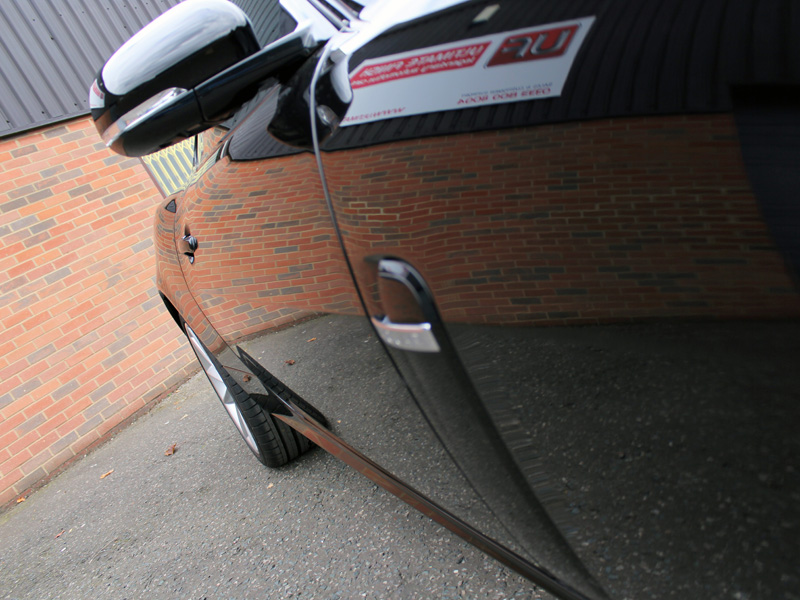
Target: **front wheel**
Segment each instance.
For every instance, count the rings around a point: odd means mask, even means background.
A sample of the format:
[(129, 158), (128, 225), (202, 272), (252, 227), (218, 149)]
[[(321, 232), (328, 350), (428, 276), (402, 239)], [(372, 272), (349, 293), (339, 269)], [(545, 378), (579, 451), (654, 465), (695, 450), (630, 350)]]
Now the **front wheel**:
[(273, 468), (282, 466), (308, 450), (311, 445), (309, 440), (278, 419), (275, 419), (258, 399), (247, 393), (215, 358), (206, 349), (193, 330), (186, 324), (186, 334), (204, 371), (216, 393), (248, 447), (262, 464)]

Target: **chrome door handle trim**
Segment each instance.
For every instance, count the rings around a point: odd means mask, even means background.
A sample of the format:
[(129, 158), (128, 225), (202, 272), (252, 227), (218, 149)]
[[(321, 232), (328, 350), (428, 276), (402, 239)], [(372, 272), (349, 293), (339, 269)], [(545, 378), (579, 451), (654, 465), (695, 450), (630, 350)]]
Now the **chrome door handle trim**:
[(430, 323), (401, 324), (392, 322), (386, 317), (380, 318), (371, 316), (371, 321), (381, 338), (387, 345), (398, 349), (417, 352), (438, 353), (441, 349), (433, 333)]
[(195, 259), (194, 254), (199, 246), (197, 239), (193, 236), (187, 233), (181, 240), (187, 243), (188, 251), (183, 252), (189, 259), (190, 264), (194, 264)]

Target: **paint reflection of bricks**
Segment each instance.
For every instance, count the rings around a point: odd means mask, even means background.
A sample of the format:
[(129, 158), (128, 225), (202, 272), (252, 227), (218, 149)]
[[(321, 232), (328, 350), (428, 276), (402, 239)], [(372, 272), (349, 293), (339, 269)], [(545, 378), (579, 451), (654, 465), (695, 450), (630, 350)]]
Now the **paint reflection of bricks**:
[(638, 319), (684, 317), (740, 318), (797, 316), (800, 311), (798, 294), (762, 220), (744, 171), (732, 117), (716, 115), (604, 120), (427, 139), (334, 153), (327, 158), (326, 168), (349, 250), (362, 281), (375, 279), (364, 259), (371, 255), (399, 255), (418, 267), (430, 284), (446, 320), (483, 323), (576, 324)]
[[(574, 324), (672, 317), (784, 317), (798, 314), (798, 295), (760, 217), (744, 171), (731, 118), (717, 115), (597, 121), (419, 140), (327, 154), (326, 167), (347, 244), (360, 280), (371, 290), (376, 273), (364, 259), (373, 255), (401, 256), (419, 268), (431, 285), (446, 320), (483, 323)], [(324, 203), (311, 156), (300, 155), (268, 161), (231, 164), (208, 172), (179, 209), (179, 219), (202, 236), (197, 265), (186, 269), (187, 277), (199, 291), (202, 308), (228, 340), (297, 318), (299, 311), (355, 313), (359, 311)], [(366, 294), (371, 312), (382, 313), (378, 297)]]
[(182, 262), (187, 281), (197, 293), (198, 303), (219, 333), (230, 341), (271, 328), (279, 327), (316, 313), (360, 314), (358, 300), (345, 264), (322, 193), (321, 183), (311, 156), (305, 154), (258, 162), (231, 163), (228, 158), (205, 173), (178, 206), (177, 219), (179, 230), (189, 231), (200, 240), (194, 265)]

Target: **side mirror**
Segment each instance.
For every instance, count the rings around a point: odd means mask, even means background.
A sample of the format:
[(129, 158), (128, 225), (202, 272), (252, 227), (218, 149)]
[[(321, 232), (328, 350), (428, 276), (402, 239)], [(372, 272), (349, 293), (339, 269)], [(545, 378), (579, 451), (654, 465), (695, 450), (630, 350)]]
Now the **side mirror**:
[(97, 128), (106, 145), (116, 152), (128, 156), (140, 156), (154, 152), (190, 137), (229, 118), (235, 110), (255, 95), (262, 83), (269, 78), (287, 79), (335, 30), (330, 26), (321, 28), (318, 20), (305, 20), (291, 33), (260, 49), (251, 24), (245, 13), (227, 0), (186, 0), (161, 15), (126, 42), (104, 65), (91, 85), (89, 97), (91, 113)]

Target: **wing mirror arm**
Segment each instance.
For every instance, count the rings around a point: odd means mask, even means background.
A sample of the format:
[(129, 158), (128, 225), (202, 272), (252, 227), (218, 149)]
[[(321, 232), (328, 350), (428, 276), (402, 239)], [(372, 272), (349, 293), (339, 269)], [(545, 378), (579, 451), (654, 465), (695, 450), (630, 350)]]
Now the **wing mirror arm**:
[(258, 89), (266, 80), (273, 78), (284, 80), (295, 71), (297, 67), (314, 53), (324, 42), (315, 40), (311, 34), (313, 23), (309, 21), (301, 24), (291, 33), (268, 45), (258, 52), (212, 77), (194, 89), (204, 116), (208, 122), (219, 122), (228, 118), (230, 114), (256, 93)]
[[(286, 144), (309, 149), (313, 148), (312, 137), (312, 127), (316, 128), (319, 142), (323, 142), (337, 130), (353, 99), (353, 92), (349, 80), (347, 55), (337, 55), (320, 50), (314, 58), (303, 65), (282, 88), (279, 94), (275, 115), (267, 127), (268, 131), (272, 136)], [(313, 86), (315, 97), (315, 123), (310, 122), (310, 91)], [(319, 68), (319, 77), (314, 86), (314, 73)]]

